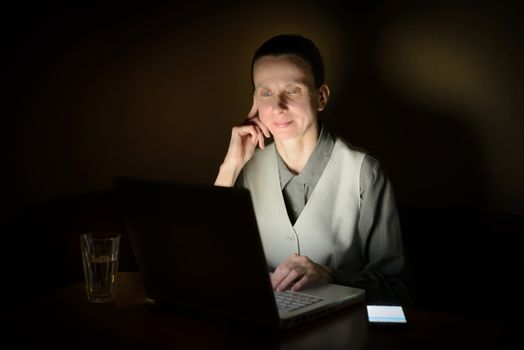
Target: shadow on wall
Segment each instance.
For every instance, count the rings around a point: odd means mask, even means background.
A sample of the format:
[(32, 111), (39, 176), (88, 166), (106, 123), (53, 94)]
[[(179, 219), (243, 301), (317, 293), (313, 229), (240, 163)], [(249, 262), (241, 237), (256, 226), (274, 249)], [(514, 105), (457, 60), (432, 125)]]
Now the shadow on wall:
[(384, 162), (393, 181), (401, 206), (472, 208), (524, 214), (524, 163), (517, 160), (524, 158), (524, 65), (524, 45), (519, 17), (509, 4), (491, 8), (484, 3), (472, 4), (460, 1), (438, 5), (431, 1), (422, 3), (390, 7), (386, 5), (355, 26), (359, 33), (351, 48), (353, 61), (341, 81), (345, 82), (341, 89), (332, 90), (331, 104), (327, 107), (325, 118), (334, 129), (355, 144), (368, 149)]
[(338, 100), (350, 100), (349, 106), (338, 104), (332, 105), (326, 120), (332, 129), (357, 146), (363, 147), (373, 153), (382, 161), (394, 187), (400, 207), (449, 208), (489, 208), (490, 189), (485, 170), (487, 165), (483, 156), (482, 146), (473, 130), (463, 120), (467, 118), (452, 111), (436, 110), (401, 99), (382, 88), (380, 81), (371, 79), (370, 84), (361, 86), (340, 96)]
[[(483, 208), (501, 212), (524, 213), (524, 189), (522, 179), (524, 175), (524, 163), (515, 160), (524, 158), (524, 121), (522, 117), (524, 109), (524, 55), (522, 38), (516, 29), (508, 30), (513, 17), (510, 5), (503, 11), (480, 4), (467, 10), (458, 2), (456, 6), (447, 5), (442, 8), (430, 5), (424, 10), (403, 12), (388, 22), (375, 37), (375, 46), (370, 49), (372, 80), (376, 87), (378, 104), (385, 102), (382, 112), (398, 123), (405, 123), (406, 132), (400, 134), (410, 151), (418, 152), (417, 156), (401, 166), (415, 165), (403, 174), (406, 181), (415, 191), (433, 195), (436, 202), (428, 206)], [(419, 162), (432, 162), (436, 163), (430, 167), (422, 167), (420, 182), (439, 183), (438, 192), (426, 191), (414, 182), (412, 174), (419, 172)]]

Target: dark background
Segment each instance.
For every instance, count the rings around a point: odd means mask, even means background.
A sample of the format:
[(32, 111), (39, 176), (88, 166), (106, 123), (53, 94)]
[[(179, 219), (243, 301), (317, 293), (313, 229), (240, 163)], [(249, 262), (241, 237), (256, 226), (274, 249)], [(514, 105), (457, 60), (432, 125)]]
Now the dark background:
[[(26, 293), (27, 276), (34, 270), (44, 289), (50, 274), (57, 285), (82, 277), (77, 235), (87, 230), (125, 230), (112, 200), (111, 182), (114, 175), (140, 176), (212, 184), (227, 148), (231, 126), (242, 121), (250, 107), (249, 66), (252, 54), (265, 39), (280, 33), (298, 33), (315, 40), (325, 58), (332, 99), (321, 116), (334, 132), (373, 152), (383, 162), (395, 189), (402, 219), (405, 244), (415, 280), (417, 305), (423, 307), (506, 319), (511, 312), (499, 300), (520, 300), (522, 290), (514, 286), (522, 276), (521, 251), (524, 239), (524, 16), (516, 1), (351, 1), (193, 1), (183, 5), (154, 1), (141, 4), (94, 2), (55, 2), (9, 5), (3, 10), (3, 74), (6, 87), (3, 118), (4, 146), (4, 195), (6, 270), (12, 271), (21, 293)], [(135, 268), (126, 241), (121, 269)], [(20, 257), (25, 263), (12, 262)]]

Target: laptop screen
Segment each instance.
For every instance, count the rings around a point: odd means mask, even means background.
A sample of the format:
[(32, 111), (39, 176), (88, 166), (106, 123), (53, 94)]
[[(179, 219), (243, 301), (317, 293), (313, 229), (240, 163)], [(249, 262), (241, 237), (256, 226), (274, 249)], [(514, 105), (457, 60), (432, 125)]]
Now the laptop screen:
[(230, 188), (123, 177), (116, 177), (114, 184), (124, 216), (135, 257), (143, 276), (146, 292), (157, 304), (174, 306), (202, 313), (225, 315), (245, 319), (257, 318), (266, 323), (277, 322), (278, 317), (263, 250), (249, 191), (242, 188)]

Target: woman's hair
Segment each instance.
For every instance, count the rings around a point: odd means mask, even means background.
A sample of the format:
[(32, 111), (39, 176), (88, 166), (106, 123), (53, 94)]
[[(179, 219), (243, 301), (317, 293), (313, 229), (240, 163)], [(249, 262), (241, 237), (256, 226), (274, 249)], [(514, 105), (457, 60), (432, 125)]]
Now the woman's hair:
[(261, 45), (255, 53), (251, 63), (251, 78), (252, 86), (254, 86), (253, 75), (253, 70), (255, 62), (260, 58), (264, 56), (271, 56), (290, 55), (299, 57), (306, 62), (310, 68), (314, 78), (315, 88), (319, 88), (324, 82), (325, 76), (323, 60), (319, 50), (311, 40), (299, 35), (283, 34), (271, 38)]

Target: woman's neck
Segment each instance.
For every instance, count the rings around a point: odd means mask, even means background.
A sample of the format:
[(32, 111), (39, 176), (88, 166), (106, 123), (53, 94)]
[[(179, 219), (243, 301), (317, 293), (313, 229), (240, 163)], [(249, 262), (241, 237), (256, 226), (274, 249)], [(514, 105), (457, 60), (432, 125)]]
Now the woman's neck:
[(302, 171), (315, 148), (319, 137), (319, 128), (317, 124), (315, 124), (308, 133), (299, 138), (297, 138), (286, 140), (275, 139), (275, 144), (279, 153), (289, 170), (298, 175)]

